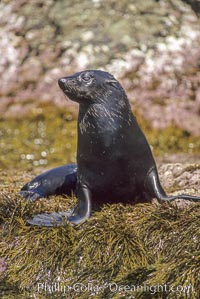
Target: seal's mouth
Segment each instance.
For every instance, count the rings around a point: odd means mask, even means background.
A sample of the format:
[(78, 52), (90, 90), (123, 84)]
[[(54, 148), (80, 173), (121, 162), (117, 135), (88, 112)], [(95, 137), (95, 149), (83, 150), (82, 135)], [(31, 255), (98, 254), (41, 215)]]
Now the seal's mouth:
[(74, 87), (71, 83), (72, 80), (69, 79), (64, 77), (65, 78), (61, 78), (58, 80), (58, 84), (61, 89), (65, 95), (69, 95), (69, 94), (73, 93), (74, 89), (73, 87)]

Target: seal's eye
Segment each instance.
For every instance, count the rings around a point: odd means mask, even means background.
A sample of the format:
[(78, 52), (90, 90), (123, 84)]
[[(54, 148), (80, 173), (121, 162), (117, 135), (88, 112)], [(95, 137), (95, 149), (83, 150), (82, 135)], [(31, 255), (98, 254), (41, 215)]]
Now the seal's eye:
[(80, 80), (86, 85), (90, 85), (91, 84), (93, 80), (93, 75), (92, 77), (89, 73), (85, 73), (81, 75)]

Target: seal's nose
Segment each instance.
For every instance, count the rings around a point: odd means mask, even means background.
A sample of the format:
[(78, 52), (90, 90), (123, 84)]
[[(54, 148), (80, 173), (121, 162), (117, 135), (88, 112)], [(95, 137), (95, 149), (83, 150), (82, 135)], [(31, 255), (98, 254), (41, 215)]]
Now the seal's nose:
[(59, 79), (58, 80), (58, 84), (61, 89), (65, 86), (66, 80), (64, 77)]

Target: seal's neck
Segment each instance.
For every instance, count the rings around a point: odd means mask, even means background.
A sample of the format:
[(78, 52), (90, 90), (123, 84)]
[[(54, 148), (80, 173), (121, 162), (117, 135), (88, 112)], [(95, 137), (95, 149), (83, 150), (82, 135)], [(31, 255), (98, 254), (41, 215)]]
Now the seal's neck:
[(122, 129), (126, 126), (131, 126), (134, 117), (132, 113), (130, 105), (127, 98), (114, 98), (114, 100), (112, 95), (111, 97), (106, 99), (107, 100), (100, 103), (94, 103), (89, 105), (81, 104), (80, 103), (79, 112), (78, 130), (81, 135), (88, 133), (88, 134), (98, 132), (98, 134), (107, 131), (112, 132), (116, 134), (118, 130)]
[(121, 114), (126, 118), (128, 114), (132, 113), (130, 104), (126, 94), (121, 86), (117, 86), (119, 87), (115, 90), (111, 89), (106, 90), (102, 88), (101, 90), (98, 90), (97, 94), (96, 94), (92, 97), (92, 101), (91, 99), (89, 99), (83, 103), (80, 103), (80, 105), (79, 114), (83, 116), (87, 113), (91, 111), (94, 111), (97, 107), (101, 107), (102, 110), (107, 110), (109, 115), (109, 113), (113, 112), (111, 113)]

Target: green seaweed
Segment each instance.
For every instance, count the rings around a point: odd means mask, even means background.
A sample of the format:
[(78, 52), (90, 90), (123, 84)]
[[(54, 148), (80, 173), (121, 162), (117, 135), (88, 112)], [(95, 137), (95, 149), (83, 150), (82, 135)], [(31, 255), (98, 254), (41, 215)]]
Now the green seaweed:
[[(48, 105), (47, 106), (38, 108), (38, 112), (31, 115), (27, 118), (0, 120), (0, 167), (3, 169), (12, 168), (15, 164), (15, 168), (32, 170), (41, 167), (52, 167), (64, 164), (76, 162), (77, 132), (77, 127), (76, 112), (72, 111), (64, 111)], [(193, 136), (172, 125), (164, 130), (153, 130), (147, 121), (145, 121), (136, 113), (138, 121), (147, 137), (155, 156), (160, 156), (166, 153), (183, 153), (198, 154), (200, 151), (200, 138)]]
[(38, 167), (44, 167), (51, 163), (52, 166), (61, 165), (67, 163), (73, 163), (76, 159), (76, 138), (77, 125), (75, 120), (73, 120), (73, 115), (66, 113), (64, 116), (62, 111), (58, 110), (56, 111), (53, 107), (50, 107), (46, 110), (46, 114), (33, 115), (32, 117), (21, 119), (0, 120), (0, 133), (1, 137), (0, 148), (0, 166), (2, 169), (12, 167), (15, 165), (19, 168), (26, 169), (32, 169)]

